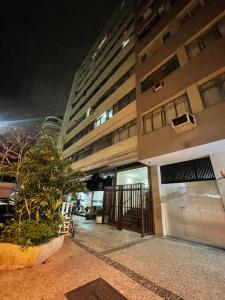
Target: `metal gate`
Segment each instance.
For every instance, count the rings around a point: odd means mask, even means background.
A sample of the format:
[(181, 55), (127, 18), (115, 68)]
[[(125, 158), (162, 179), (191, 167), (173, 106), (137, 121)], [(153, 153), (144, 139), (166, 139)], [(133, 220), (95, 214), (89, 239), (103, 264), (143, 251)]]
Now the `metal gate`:
[(118, 230), (125, 229), (142, 233), (142, 235), (147, 234), (153, 234), (152, 207), (152, 203), (151, 199), (150, 190), (143, 184), (133, 184), (129, 185), (119, 185), (111, 187), (106, 187), (104, 192), (103, 213), (103, 222), (106, 224), (116, 226)]

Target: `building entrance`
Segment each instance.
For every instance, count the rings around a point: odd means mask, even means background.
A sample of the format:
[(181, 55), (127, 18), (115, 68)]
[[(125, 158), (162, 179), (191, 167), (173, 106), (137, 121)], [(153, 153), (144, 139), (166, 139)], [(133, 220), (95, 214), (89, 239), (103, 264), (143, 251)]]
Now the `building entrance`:
[(149, 234), (153, 234), (152, 202), (150, 191), (144, 184), (132, 184), (128, 185), (119, 185), (111, 187), (106, 187), (104, 192), (103, 213), (104, 223), (111, 225), (116, 226), (118, 230), (126, 229), (142, 233), (142, 235)]

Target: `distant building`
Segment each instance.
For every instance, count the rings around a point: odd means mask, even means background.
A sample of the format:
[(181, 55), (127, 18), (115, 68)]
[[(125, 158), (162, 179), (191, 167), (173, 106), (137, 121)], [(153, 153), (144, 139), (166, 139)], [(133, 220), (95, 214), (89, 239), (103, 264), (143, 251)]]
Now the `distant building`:
[(47, 117), (46, 117), (44, 122), (42, 126), (42, 130), (43, 134), (48, 136), (52, 138), (53, 139), (56, 144), (59, 136), (60, 130), (62, 123), (62, 118), (61, 116), (55, 117), (57, 116), (49, 116)]

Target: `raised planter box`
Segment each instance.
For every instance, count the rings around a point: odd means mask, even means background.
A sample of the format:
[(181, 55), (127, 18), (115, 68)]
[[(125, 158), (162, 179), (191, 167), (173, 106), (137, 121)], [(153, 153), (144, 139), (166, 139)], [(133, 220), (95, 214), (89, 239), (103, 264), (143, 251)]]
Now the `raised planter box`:
[(43, 262), (59, 250), (63, 245), (64, 239), (64, 235), (62, 235), (54, 239), (47, 243), (42, 245), (29, 247), (22, 251), (20, 246), (10, 243), (0, 243), (0, 270), (9, 270), (22, 268), (31, 267), (35, 265), (40, 264)]

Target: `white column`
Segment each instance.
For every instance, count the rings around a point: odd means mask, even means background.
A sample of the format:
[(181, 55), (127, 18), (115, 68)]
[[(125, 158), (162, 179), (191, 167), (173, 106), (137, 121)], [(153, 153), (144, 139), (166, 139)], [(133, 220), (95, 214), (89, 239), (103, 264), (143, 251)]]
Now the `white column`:
[(162, 221), (161, 202), (161, 193), (160, 195), (161, 180), (159, 175), (160, 173), (160, 168), (157, 166), (151, 166), (150, 169), (150, 179), (151, 183), (150, 186), (152, 190), (153, 211), (154, 224), (155, 234), (158, 235), (163, 235)]

